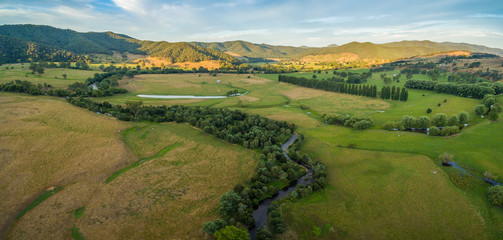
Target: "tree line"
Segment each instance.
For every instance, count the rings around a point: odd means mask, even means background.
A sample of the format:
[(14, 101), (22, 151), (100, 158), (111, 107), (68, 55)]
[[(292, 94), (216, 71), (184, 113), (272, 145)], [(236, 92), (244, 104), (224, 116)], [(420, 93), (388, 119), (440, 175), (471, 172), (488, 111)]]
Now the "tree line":
[(424, 80), (409, 80), (405, 83), (405, 87), (414, 89), (431, 90), (435, 91), (439, 93), (443, 93), (465, 97), (469, 97), (474, 98), (481, 99), (487, 94), (498, 94), (502, 93), (503, 89), (502, 85), (496, 84), (485, 85), (479, 84), (455, 84), (451, 83), (439, 82)]
[(376, 98), (378, 93), (377, 92), (377, 86), (373, 85), (368, 85), (354, 84), (341, 82), (330, 80), (323, 80), (309, 79), (301, 77), (288, 76), (282, 75), (278, 75), (278, 81), (288, 83), (305, 87), (318, 89), (322, 90), (355, 95), (371, 97)]

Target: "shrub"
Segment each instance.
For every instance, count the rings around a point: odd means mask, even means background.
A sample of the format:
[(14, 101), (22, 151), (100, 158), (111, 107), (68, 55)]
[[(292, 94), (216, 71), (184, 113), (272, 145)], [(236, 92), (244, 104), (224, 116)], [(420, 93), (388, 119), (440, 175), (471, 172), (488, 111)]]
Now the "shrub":
[(426, 110), (426, 114), (427, 112), (428, 114), (432, 112), (432, 110), (433, 109), (429, 108)]
[(457, 115), (453, 115), (449, 118), (448, 123), (448, 125), (451, 126), (455, 126), (459, 125), (460, 122), (458, 117)]
[(388, 121), (384, 123), (383, 128), (383, 129), (391, 131), (392, 130), (395, 128), (395, 123), (392, 121)]
[(501, 207), (503, 207), (503, 185), (499, 185), (491, 187), (490, 187), (487, 192), (489, 201), (494, 205)]
[(442, 113), (438, 113), (433, 117), (432, 122), (433, 125), (439, 127), (446, 126), (448, 121), (447, 122), (447, 118), (446, 114)]
[(477, 105), (474, 110), (476, 114), (480, 116), (484, 114), (486, 111), (486, 107), (484, 105), (480, 104), (481, 105)]
[(459, 123), (462, 124), (468, 123), (469, 119), (469, 116), (467, 112), (462, 111), (462, 113), (461, 111), (458, 115)]
[(453, 159), (453, 155), (450, 154), (446, 152), (442, 153), (444, 154), (439, 155), (439, 159), (442, 163), (444, 165), (449, 165), (449, 164)]
[(439, 136), (440, 134), (440, 129), (438, 127), (432, 126), (429, 130), (429, 135), (432, 136)]
[(239, 228), (235, 226), (231, 225), (230, 225), (217, 231), (214, 235), (217, 240), (243, 240), (250, 239), (250, 237), (247, 230)]
[(498, 112), (495, 110), (491, 110), (488, 115), (490, 120), (496, 121), (497, 119), (498, 121), (499, 116)]

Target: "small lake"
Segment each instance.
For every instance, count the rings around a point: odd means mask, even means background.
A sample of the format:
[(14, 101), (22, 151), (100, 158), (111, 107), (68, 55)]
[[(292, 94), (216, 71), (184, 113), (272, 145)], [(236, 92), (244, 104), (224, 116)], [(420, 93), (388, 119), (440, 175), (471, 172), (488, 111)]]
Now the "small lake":
[(220, 99), (227, 98), (227, 96), (203, 96), (185, 95), (136, 95), (139, 97), (146, 98), (165, 99)]

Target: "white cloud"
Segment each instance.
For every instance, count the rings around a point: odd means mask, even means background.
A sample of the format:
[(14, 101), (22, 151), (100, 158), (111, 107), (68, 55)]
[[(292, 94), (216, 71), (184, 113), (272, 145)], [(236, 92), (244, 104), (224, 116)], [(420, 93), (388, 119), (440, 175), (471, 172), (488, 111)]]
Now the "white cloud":
[(336, 16), (332, 17), (319, 18), (311, 19), (307, 19), (301, 22), (308, 23), (341, 23), (353, 21), (355, 19), (352, 17), (339, 17)]
[(481, 13), (477, 14), (474, 14), (469, 16), (469, 17), (474, 18), (503, 18), (503, 14), (486, 14)]

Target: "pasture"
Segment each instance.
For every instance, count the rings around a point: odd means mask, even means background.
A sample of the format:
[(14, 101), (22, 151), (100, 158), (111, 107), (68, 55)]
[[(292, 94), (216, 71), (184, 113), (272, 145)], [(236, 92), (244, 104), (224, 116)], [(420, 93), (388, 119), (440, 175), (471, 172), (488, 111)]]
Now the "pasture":
[[(45, 83), (50, 84), (57, 88), (66, 88), (70, 84), (77, 82), (84, 82), (88, 77), (93, 77), (95, 73), (101, 73), (100, 71), (90, 70), (82, 70), (62, 68), (46, 68), (43, 74), (39, 75), (37, 73), (33, 74), (29, 69), (30, 64), (6, 64), (1, 66), (0, 67), (0, 83), (5, 83), (16, 80), (29, 81), (36, 85)], [(67, 75), (66, 80), (63, 76), (63, 73)]]
[[(146, 105), (186, 105), (230, 108), (296, 124), (298, 133), (303, 133), (306, 137), (302, 151), (325, 164), (329, 173), (329, 188), (304, 199), (285, 203), (282, 211), (289, 230), (283, 239), (343, 238), (348, 239), (390, 239), (419, 238), (442, 239), (496, 239), (503, 234), (503, 211), (487, 202), (485, 191), (488, 185), (472, 178), (460, 176), (454, 169), (439, 166), (438, 155), (447, 152), (454, 155), (454, 161), (480, 177), (486, 169), (503, 177), (503, 152), (499, 142), (503, 137), (503, 121), (492, 122), (474, 115), (473, 110), (480, 100), (435, 93), (431, 91), (409, 90), (408, 102), (377, 99), (306, 88), (277, 82), (277, 75), (219, 74), (215, 76), (199, 74), (141, 75), (120, 80), (120, 86), (130, 90), (127, 94), (94, 99), (122, 105), (129, 100), (141, 100)], [(93, 239), (101, 238), (112, 239), (133, 238), (158, 239), (168, 236), (172, 239), (202, 238), (201, 223), (217, 218), (218, 197), (238, 183), (245, 183), (254, 171), (257, 153), (212, 137), (189, 125), (171, 123), (163, 124), (122, 122), (75, 107), (58, 98), (0, 93), (0, 120), (5, 125), (0, 131), (1, 141), (10, 143), (1, 149), (0, 179), (11, 179), (0, 184), (1, 195), (10, 197), (0, 204), (0, 226), (9, 226), (8, 239), (50, 238), (66, 239), (73, 235)], [(469, 112), (471, 124), (458, 135), (449, 137), (430, 137), (424, 134), (380, 130), (385, 121), (400, 121), (403, 115), (432, 117), (437, 113), (456, 114), (462, 111)], [(327, 125), (320, 120), (324, 114), (350, 114), (373, 117), (375, 124), (371, 129), (361, 130)], [(158, 99), (138, 98), (136, 94), (193, 95), (223, 95), (235, 89), (248, 94), (224, 99)], [(73, 81), (29, 74), (35, 83), (47, 83), (63, 87), (74, 81), (84, 81), (93, 71), (74, 70)], [(34, 200), (51, 187), (63, 187), (59, 191), (28, 211), (18, 220), (11, 220)], [(0, 76), (23, 77), (27, 70), (16, 64), (14, 69), (0, 69)], [(378, 73), (374, 73), (368, 84), (383, 85)], [(390, 85), (403, 87), (405, 75)], [(294, 76), (312, 77), (313, 73), (293, 73)], [(322, 73), (317, 78), (333, 77), (332, 72)], [(426, 114), (426, 108), (432, 108), (432, 113)], [(419, 74), (415, 79), (428, 78)]]

